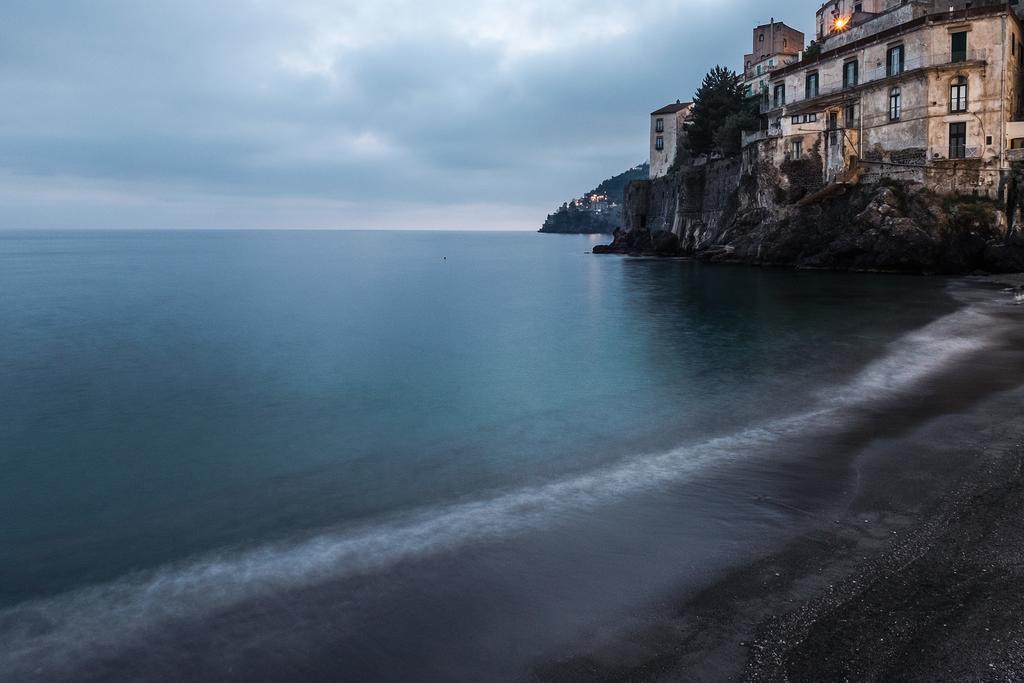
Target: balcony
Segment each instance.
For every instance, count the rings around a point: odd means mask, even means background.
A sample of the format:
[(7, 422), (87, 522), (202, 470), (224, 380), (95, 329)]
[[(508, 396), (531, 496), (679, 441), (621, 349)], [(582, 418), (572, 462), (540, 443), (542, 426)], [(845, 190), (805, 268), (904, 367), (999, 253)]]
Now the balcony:
[(890, 77), (896, 77), (908, 72), (923, 68), (973, 62), (982, 62), (986, 60), (987, 51), (982, 49), (959, 53), (952, 55), (940, 53), (939, 54), (922, 56), (905, 60), (902, 71), (890, 74), (888, 65), (881, 65), (866, 71), (864, 82), (880, 80)]
[(762, 130), (751, 132), (743, 131), (741, 137), (741, 143), (743, 147), (747, 146), (754, 143), (774, 137), (780, 137), (782, 134), (781, 126), (773, 125), (766, 130)]
[(761, 78), (767, 77), (770, 73), (789, 65), (793, 60), (786, 62), (782, 61), (780, 57), (780, 63), (772, 65), (762, 64), (760, 73), (757, 72), (756, 67), (745, 71), (744, 78), (747, 81), (752, 81)]
[[(882, 64), (870, 69), (863, 69), (858, 84), (845, 86), (841, 79), (829, 80), (819, 80), (818, 94), (811, 98), (803, 98), (803, 88), (798, 89), (793, 98), (787, 104), (792, 106), (812, 102), (848, 91), (852, 92), (865, 86), (883, 81), (889, 78), (896, 78), (923, 69), (949, 66), (960, 64), (985, 63), (988, 52), (982, 48), (958, 55), (955, 62), (949, 52), (939, 53), (908, 58), (904, 61), (903, 70), (898, 73), (890, 74), (888, 65)], [(766, 107), (762, 103), (762, 114), (779, 108), (770, 105)]]
[(1024, 121), (1011, 121), (1006, 123), (1006, 136), (1008, 140), (1020, 139), (1024, 139)]

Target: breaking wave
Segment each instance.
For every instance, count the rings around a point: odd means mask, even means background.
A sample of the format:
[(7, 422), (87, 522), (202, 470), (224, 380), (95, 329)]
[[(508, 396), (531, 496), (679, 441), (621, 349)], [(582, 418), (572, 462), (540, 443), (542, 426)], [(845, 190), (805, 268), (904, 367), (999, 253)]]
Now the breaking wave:
[[(883, 395), (909, 390), (918, 381), (991, 343), (992, 321), (981, 307), (966, 307), (892, 343), (884, 357), (866, 366), (851, 382), (822, 397), (815, 409), (729, 435), (655, 454), (634, 457), (611, 466), (536, 487), (512, 491), (488, 499), (426, 509), (396, 520), (326, 533), (297, 542), (273, 544), (232, 554), (218, 554), (53, 597), (23, 603), (0, 612), (0, 679), (14, 680), (65, 673), (101, 654), (115, 654), (164, 623), (195, 618), (270, 594), (378, 571), (406, 561), (489, 539), (506, 537), (546, 526), (560, 511), (585, 509), (614, 501), (634, 493), (675, 483), (712, 464), (722, 464), (752, 456), (760, 449), (789, 437), (833, 428), (842, 411)], [(39, 666), (56, 667), (58, 671), (41, 672)]]

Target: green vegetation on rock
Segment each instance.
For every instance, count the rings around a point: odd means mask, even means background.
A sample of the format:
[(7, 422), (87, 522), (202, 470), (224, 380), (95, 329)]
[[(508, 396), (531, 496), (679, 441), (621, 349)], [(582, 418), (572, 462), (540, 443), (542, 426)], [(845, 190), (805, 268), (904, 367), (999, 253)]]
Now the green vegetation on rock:
[(548, 216), (540, 232), (545, 233), (570, 234), (609, 234), (621, 226), (622, 212), (626, 188), (633, 181), (647, 179), (649, 175), (649, 164), (643, 163), (604, 181), (578, 199), (573, 199), (565, 203), (555, 212)]

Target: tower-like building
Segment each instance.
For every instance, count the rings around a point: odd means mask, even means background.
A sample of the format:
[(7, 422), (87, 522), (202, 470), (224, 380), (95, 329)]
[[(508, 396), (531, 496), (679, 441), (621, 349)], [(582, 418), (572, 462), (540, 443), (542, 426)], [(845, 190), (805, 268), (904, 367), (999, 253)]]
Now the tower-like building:
[(767, 92), (770, 74), (777, 69), (795, 62), (804, 48), (804, 34), (782, 22), (775, 22), (773, 17), (769, 23), (758, 26), (752, 31), (752, 51), (744, 56), (744, 84), (748, 96), (758, 95)]

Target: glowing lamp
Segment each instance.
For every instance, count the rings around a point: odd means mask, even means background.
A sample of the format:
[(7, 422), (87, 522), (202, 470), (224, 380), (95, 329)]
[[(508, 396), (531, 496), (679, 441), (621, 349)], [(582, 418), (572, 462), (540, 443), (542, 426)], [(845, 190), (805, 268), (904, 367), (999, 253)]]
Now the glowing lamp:
[(849, 22), (849, 18), (843, 17), (837, 17), (834, 21), (834, 29), (837, 31), (842, 31), (848, 26)]

